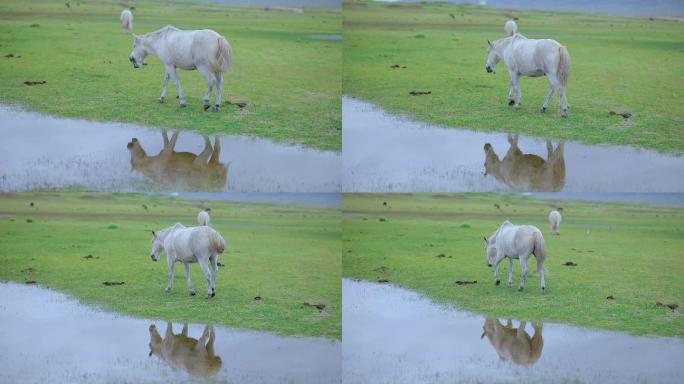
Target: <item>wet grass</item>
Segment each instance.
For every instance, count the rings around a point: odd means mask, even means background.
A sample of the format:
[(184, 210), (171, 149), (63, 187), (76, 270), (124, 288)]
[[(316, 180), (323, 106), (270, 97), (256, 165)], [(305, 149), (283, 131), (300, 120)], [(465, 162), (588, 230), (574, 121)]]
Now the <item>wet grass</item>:
[[(170, 84), (165, 105), (158, 102), (164, 70), (157, 57), (149, 57), (145, 68), (134, 70), (128, 59), (132, 46), (132, 37), (120, 31), (119, 15), (124, 6), (118, 1), (74, 1), (68, 9), (63, 2), (34, 1), (26, 2), (11, 0), (0, 3), (0, 102), (18, 104), (28, 109), (62, 116), (101, 120), (131, 122), (161, 127), (194, 130), (202, 133), (241, 134), (299, 143), (316, 148), (340, 150), (341, 144), (341, 41), (313, 39), (312, 35), (341, 33), (341, 13), (337, 11), (307, 11), (303, 14), (226, 6), (219, 4), (143, 1), (135, 1), (134, 33), (143, 34), (171, 24), (183, 29), (213, 29), (226, 37), (232, 46), (234, 55), (234, 68), (225, 74), (223, 99), (236, 103), (247, 103), (245, 108), (225, 104), (219, 113), (204, 112), (202, 108), (206, 82), (197, 71), (178, 71), (189, 108), (179, 109), (174, 86)], [(23, 81), (47, 81), (46, 84), (27, 86)]]
[[(516, 132), (552, 138), (578, 140), (590, 144), (619, 144), (680, 153), (684, 152), (684, 138), (681, 134), (684, 118), (681, 106), (684, 99), (684, 22), (556, 12), (514, 11), (467, 5), (456, 5), (443, 3), (391, 4), (360, 1), (344, 1), (344, 48), (343, 93), (377, 104), (393, 114), (406, 114), (415, 119), (446, 126), (492, 131)], [(522, 109), (516, 112), (507, 103), (509, 77), (504, 64), (500, 63), (494, 76), (484, 71), (487, 41), (504, 37), (503, 23), (511, 17), (518, 17), (519, 30), (530, 38), (553, 38), (567, 46), (571, 56), (571, 71), (567, 94), (570, 105), (570, 118), (560, 119), (557, 98), (544, 115), (538, 112), (546, 94), (548, 83), (546, 77), (521, 79), (523, 98)], [(428, 95), (410, 96), (411, 91), (432, 92)], [(628, 120), (617, 114), (631, 112)]]
[[(413, 195), (345, 194), (343, 201), (343, 276), (374, 281), (387, 280), (391, 283), (426, 294), (438, 302), (455, 304), (462, 309), (503, 318), (539, 320), (624, 331), (637, 335), (654, 335), (684, 337), (684, 317), (681, 312), (684, 296), (683, 274), (684, 238), (682, 231), (684, 209), (622, 204), (538, 200), (514, 195), (466, 194), (440, 195), (417, 194)], [(548, 249), (546, 295), (541, 296), (534, 258), (530, 258), (530, 274), (524, 293), (516, 292), (520, 272), (519, 262), (514, 265), (514, 289), (506, 289), (507, 261), (501, 267), (502, 286), (494, 286), (493, 271), (486, 265), (483, 236), (489, 236), (506, 218), (516, 224), (532, 224), (543, 230)], [(560, 236), (550, 236), (547, 218), (550, 210), (558, 207), (564, 208)], [(675, 311), (655, 303), (680, 304)], [(455, 281), (478, 281), (474, 284), (458, 285)], [(384, 222), (378, 222), (377, 217), (389, 218)], [(563, 265), (570, 260), (577, 266)]]
[[(339, 210), (242, 203), (185, 201), (177, 198), (127, 194), (86, 194), (72, 192), (58, 194), (42, 193), (0, 194), (0, 279), (20, 282), (35, 281), (41, 285), (70, 294), (84, 302), (103, 305), (108, 310), (157, 319), (198, 322), (276, 332), (285, 335), (300, 335), (339, 338), (341, 334), (340, 239)], [(150, 260), (150, 231), (170, 226), (179, 221), (189, 226), (196, 225), (196, 212), (207, 206), (211, 208), (212, 224), (226, 239), (228, 251), (219, 257), (220, 266), (216, 283), (216, 297), (206, 300), (206, 282), (197, 264), (190, 265), (197, 296), (189, 296), (181, 264), (176, 264), (174, 286), (171, 293), (165, 293), (167, 265), (164, 256), (156, 264)], [(325, 304), (323, 311), (303, 304)], [(106, 281), (124, 282), (123, 285), (105, 286)], [(34, 219), (30, 225), (25, 220), (26, 216)]]

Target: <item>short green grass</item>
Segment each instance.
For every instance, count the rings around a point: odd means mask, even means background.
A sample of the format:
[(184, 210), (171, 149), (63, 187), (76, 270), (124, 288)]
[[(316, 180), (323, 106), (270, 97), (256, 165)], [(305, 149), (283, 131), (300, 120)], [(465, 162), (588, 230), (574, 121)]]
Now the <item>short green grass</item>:
[[(160, 127), (193, 130), (207, 134), (220, 133), (258, 136), (325, 149), (339, 150), (341, 146), (341, 41), (314, 39), (313, 35), (341, 33), (341, 12), (332, 10), (308, 10), (303, 14), (193, 2), (135, 1), (134, 33), (143, 34), (171, 24), (183, 29), (213, 29), (227, 38), (233, 48), (234, 68), (224, 74), (224, 100), (248, 103), (242, 111), (233, 105), (225, 105), (219, 113), (204, 112), (202, 108), (206, 82), (198, 71), (178, 71), (189, 108), (179, 109), (174, 86), (170, 84), (165, 105), (158, 103), (164, 69), (157, 57), (149, 57), (145, 68), (134, 70), (128, 60), (133, 40), (131, 36), (120, 31), (119, 15), (124, 5), (118, 1), (71, 1), (68, 9), (62, 1), (8, 1), (0, 2), (0, 102), (21, 105), (28, 109), (62, 116), (138, 123)], [(23, 81), (48, 81), (44, 85), (25, 86)]]
[[(0, 279), (20, 282), (34, 280), (40, 285), (67, 293), (86, 303), (101, 305), (110, 310), (139, 316), (177, 321), (191, 321), (276, 332), (285, 335), (319, 336), (338, 339), (341, 334), (341, 303), (340, 218), (339, 209), (310, 208), (234, 202), (202, 202), (155, 196), (120, 194), (91, 194), (70, 192), (61, 194), (45, 193), (0, 194)], [(150, 231), (170, 226), (179, 221), (189, 226), (196, 225), (197, 211), (210, 206), (213, 226), (225, 237), (228, 251), (218, 258), (225, 267), (219, 267), (215, 298), (206, 300), (206, 282), (197, 264), (190, 265), (197, 296), (189, 296), (181, 264), (176, 264), (174, 286), (171, 293), (165, 293), (167, 264), (164, 256), (156, 263), (150, 260)], [(104, 286), (103, 281), (125, 281), (124, 285)], [(302, 304), (326, 304), (323, 311)], [(33, 219), (31, 225), (25, 221), (26, 216)]]
[[(513, 195), (461, 194), (445, 195), (345, 194), (343, 201), (343, 276), (374, 281), (387, 279), (394, 284), (426, 294), (438, 302), (455, 304), (462, 309), (499, 317), (547, 321), (624, 331), (637, 335), (654, 335), (684, 337), (684, 289), (683, 276), (684, 239), (682, 228), (684, 209), (623, 204), (540, 200)], [(519, 262), (514, 265), (514, 289), (505, 287), (507, 262), (502, 264), (501, 273), (503, 285), (495, 287), (491, 268), (487, 268), (483, 236), (489, 236), (506, 218), (516, 224), (530, 224), (542, 229), (548, 248), (546, 294), (541, 296), (534, 257), (530, 259), (530, 272), (525, 291), (516, 292), (520, 274)], [(549, 236), (548, 212), (555, 207), (564, 207), (560, 236)], [(656, 302), (681, 305), (676, 311), (656, 306)], [(477, 280), (473, 285), (455, 285), (456, 280)], [(575, 267), (563, 266), (568, 260), (577, 263)], [(377, 221), (377, 217), (387, 217), (386, 221)], [(606, 299), (611, 294), (615, 300)]]
[[(570, 13), (506, 10), (469, 5), (457, 5), (442, 3), (392, 4), (345, 0), (343, 4), (344, 56), (343, 93), (377, 104), (393, 114), (406, 114), (415, 119), (446, 126), (492, 131), (516, 132), (552, 138), (578, 140), (592, 144), (613, 144), (652, 148), (658, 151), (684, 153), (684, 137), (681, 133), (684, 123), (684, 22)], [(546, 77), (521, 79), (523, 98), (522, 109), (517, 112), (507, 105), (509, 77), (504, 64), (500, 63), (494, 76), (485, 72), (487, 41), (504, 37), (503, 25), (510, 17), (518, 17), (519, 31), (530, 38), (553, 38), (567, 46), (571, 56), (571, 71), (567, 93), (570, 106), (570, 118), (560, 119), (557, 97), (544, 115), (537, 112), (546, 95), (548, 83)], [(608, 115), (610, 111), (632, 113), (629, 119)], [(410, 96), (409, 91), (432, 91), (430, 95)], [(396, 64), (401, 68), (390, 68)]]

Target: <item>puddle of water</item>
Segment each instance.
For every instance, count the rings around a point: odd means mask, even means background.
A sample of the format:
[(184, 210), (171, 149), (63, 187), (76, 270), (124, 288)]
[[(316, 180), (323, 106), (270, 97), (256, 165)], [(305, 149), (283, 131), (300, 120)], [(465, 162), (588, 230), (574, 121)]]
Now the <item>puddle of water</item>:
[(277, 144), (269, 140), (239, 136), (206, 137), (185, 130), (176, 134), (131, 124), (55, 118), (0, 105), (0, 153), (4, 154), (0, 167), (0, 191), (20, 191), (77, 187), (106, 192), (148, 191), (257, 192), (340, 192), (341, 156), (339, 152), (317, 150), (294, 145)]
[(505, 134), (442, 128), (389, 115), (371, 104), (344, 96), (343, 101), (343, 191), (348, 192), (500, 192), (509, 191), (622, 192), (683, 192), (684, 186), (684, 156), (661, 154), (651, 150), (612, 146), (592, 146), (574, 142), (550, 142), (544, 139), (524, 136), (516, 137)]
[(173, 324), (173, 336), (166, 335), (168, 324), (164, 321), (138, 319), (106, 313), (80, 304), (74, 299), (57, 292), (42, 288), (11, 283), (0, 283), (0, 383), (73, 383), (112, 382), (125, 383), (235, 382), (242, 383), (339, 383), (341, 374), (341, 347), (339, 342), (320, 338), (304, 338), (284, 337), (266, 333), (190, 324), (186, 335), (182, 334), (183, 324)]
[(684, 381), (684, 373), (681, 369), (681, 360), (684, 355), (684, 339), (636, 337), (616, 332), (593, 330), (557, 324), (526, 322), (520, 331), (521, 322), (514, 320), (509, 328), (506, 320), (490, 319), (432, 303), (429, 299), (414, 292), (389, 285), (354, 281), (343, 279), (343, 334), (342, 351), (343, 383), (405, 383), (428, 382), (433, 383), (478, 382), (544, 383), (555, 382), (630, 383), (635, 382), (680, 383)]

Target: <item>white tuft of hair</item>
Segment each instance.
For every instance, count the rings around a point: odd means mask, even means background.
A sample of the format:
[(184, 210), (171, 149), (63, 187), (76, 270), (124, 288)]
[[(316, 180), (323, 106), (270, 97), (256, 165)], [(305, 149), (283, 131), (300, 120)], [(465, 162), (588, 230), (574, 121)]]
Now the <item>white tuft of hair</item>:
[(512, 36), (516, 33), (518, 29), (517, 25), (514, 20), (508, 20), (505, 24), (504, 29), (507, 35), (508, 36)]
[(210, 226), (210, 217), (208, 213), (203, 210), (198, 213), (197, 218), (198, 225), (203, 226)]

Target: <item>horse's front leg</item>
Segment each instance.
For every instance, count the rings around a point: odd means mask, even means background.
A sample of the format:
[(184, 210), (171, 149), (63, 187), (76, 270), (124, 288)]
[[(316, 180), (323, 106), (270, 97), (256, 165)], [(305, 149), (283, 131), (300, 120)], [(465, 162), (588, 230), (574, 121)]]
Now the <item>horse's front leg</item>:
[(494, 272), (495, 284), (496, 286), (500, 285), (499, 271), (499, 267), (501, 262), (504, 258), (504, 256), (497, 253), (497, 257), (494, 266)]
[(167, 286), (165, 290), (165, 292), (169, 293), (172, 289), (173, 287), (174, 267), (174, 263), (173, 258), (169, 255), (167, 254), (168, 273), (167, 274)]
[(516, 100), (514, 103), (514, 109), (517, 110), (519, 109), (521, 102), (521, 93), (519, 81), (519, 76), (514, 70), (509, 70), (511, 85), (509, 92), (509, 105), (512, 105), (513, 100), (511, 96), (512, 92), (515, 92), (516, 96)]
[(518, 289), (518, 291), (523, 291), (525, 286), (528, 271), (526, 263), (527, 259), (527, 256), (521, 256), (520, 258), (521, 272), (520, 285)]
[(508, 96), (508, 105), (510, 106), (514, 105), (515, 102), (513, 98), (513, 93), (515, 88), (512, 80), (511, 78), (510, 84)]
[(507, 287), (510, 288), (512, 287), (513, 277), (513, 269), (514, 263), (512, 258), (509, 258), (508, 278)]
[(189, 263), (184, 263), (184, 267), (185, 275), (187, 282), (189, 293), (193, 297), (196, 293), (191, 280), (190, 269)]
[(169, 70), (165, 70), (163, 81), (162, 90), (159, 100), (160, 103), (164, 103), (166, 96), (168, 84), (171, 77), (171, 76), (168, 71)]
[(166, 70), (170, 75), (173, 80), (179, 99), (180, 107), (186, 107), (187, 105), (184, 95), (184, 93), (181, 86), (180, 81), (177, 75), (176, 68), (173, 66), (166, 66)]

